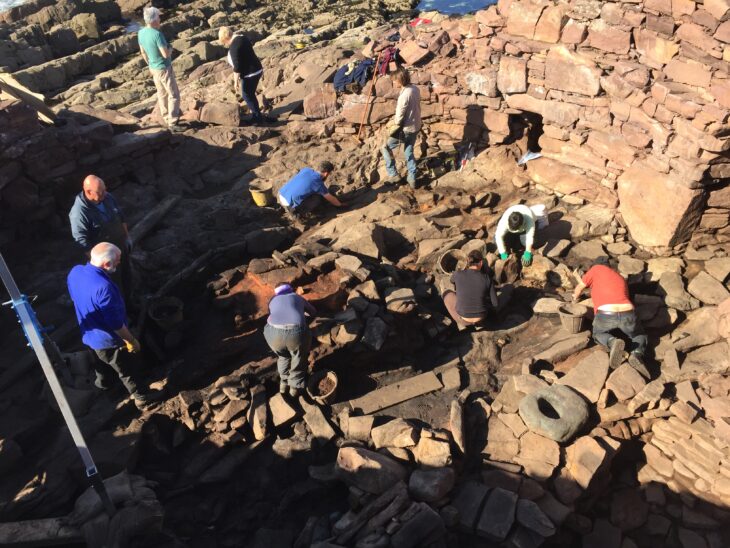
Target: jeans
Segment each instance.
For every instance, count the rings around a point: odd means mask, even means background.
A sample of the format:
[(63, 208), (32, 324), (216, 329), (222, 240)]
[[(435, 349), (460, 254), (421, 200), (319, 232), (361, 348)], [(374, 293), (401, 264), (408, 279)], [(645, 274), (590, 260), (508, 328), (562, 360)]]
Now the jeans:
[(593, 337), (596, 342), (609, 348), (615, 337), (616, 330), (630, 338), (632, 342), (632, 346), (628, 351), (643, 357), (647, 344), (647, 337), (641, 325), (636, 316), (635, 310), (609, 314), (597, 312), (593, 321)]
[(392, 177), (397, 175), (396, 164), (392, 152), (402, 144), (404, 145), (404, 154), (408, 171), (409, 177), (415, 180), (417, 172), (417, 167), (414, 152), (414, 147), (417, 137), (417, 132), (410, 133), (402, 132), (398, 135), (403, 137), (389, 137), (382, 149), (382, 153), (384, 157), (388, 175)]
[(264, 329), (264, 336), (268, 344), (278, 357), (277, 367), (281, 383), (287, 384), (291, 387), (300, 389), (304, 388), (308, 362), (308, 355), (311, 343), (311, 335), (307, 325), (301, 325), (281, 328), (267, 324)]
[(263, 73), (261, 73), (255, 76), (245, 77), (242, 78), (242, 96), (248, 107), (253, 117), (257, 119), (261, 117), (261, 113), (258, 101), (256, 97), (256, 90)]
[(141, 395), (138, 384), (137, 374), (139, 370), (139, 359), (137, 354), (129, 353), (125, 348), (108, 348), (106, 349), (94, 350), (100, 361), (95, 361), (94, 366), (96, 373), (95, 385), (100, 388), (105, 390), (111, 388), (114, 379), (110, 369), (114, 371), (130, 395)]
[(315, 210), (322, 206), (325, 201), (324, 197), (321, 194), (316, 193), (308, 195), (295, 209), (296, 214), (310, 214)]

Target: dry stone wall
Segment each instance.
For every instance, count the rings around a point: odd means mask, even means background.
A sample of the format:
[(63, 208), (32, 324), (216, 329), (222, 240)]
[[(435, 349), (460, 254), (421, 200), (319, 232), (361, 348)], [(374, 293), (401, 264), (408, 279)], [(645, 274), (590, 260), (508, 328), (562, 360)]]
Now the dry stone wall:
[[(635, 242), (657, 253), (666, 253), (694, 238), (698, 245), (728, 241), (730, 150), (730, 4), (727, 0), (683, 1), (656, 0), (599, 2), (592, 0), (559, 1), (500, 0), (497, 5), (465, 18), (451, 19), (435, 16), (433, 24), (401, 28), (398, 47), (422, 93), (424, 133), (429, 151), (470, 142), (493, 145), (513, 140), (532, 114), (541, 116), (542, 130), (539, 140), (543, 158), (527, 163), (526, 178), (547, 190), (617, 209)], [(378, 81), (370, 122), (385, 121), (393, 112), (396, 95), (387, 78)], [(347, 134), (359, 122), (366, 97), (348, 95), (341, 101), (344, 123), (335, 131)], [(326, 89), (305, 101), (305, 113), (314, 118), (332, 111), (333, 93)], [(388, 45), (388, 29), (362, 52), (368, 57)]]

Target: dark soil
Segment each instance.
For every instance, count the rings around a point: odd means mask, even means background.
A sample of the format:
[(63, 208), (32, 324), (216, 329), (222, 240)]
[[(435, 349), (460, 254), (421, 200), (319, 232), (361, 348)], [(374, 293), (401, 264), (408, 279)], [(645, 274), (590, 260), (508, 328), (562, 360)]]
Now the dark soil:
[(318, 396), (323, 396), (328, 394), (332, 392), (335, 388), (335, 384), (333, 380), (328, 376), (324, 376), (319, 382), (316, 388), (317, 393), (315, 394)]

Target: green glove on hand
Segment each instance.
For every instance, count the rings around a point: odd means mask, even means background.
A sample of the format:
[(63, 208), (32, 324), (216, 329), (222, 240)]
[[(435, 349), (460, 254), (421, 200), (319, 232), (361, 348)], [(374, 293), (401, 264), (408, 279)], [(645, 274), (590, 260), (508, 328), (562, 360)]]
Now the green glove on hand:
[(533, 256), (531, 252), (527, 251), (525, 251), (522, 257), (522, 262), (523, 266), (529, 266), (531, 265)]
[(509, 257), (509, 254), (507, 253), (501, 253), (500, 255), (500, 259), (505, 260)]

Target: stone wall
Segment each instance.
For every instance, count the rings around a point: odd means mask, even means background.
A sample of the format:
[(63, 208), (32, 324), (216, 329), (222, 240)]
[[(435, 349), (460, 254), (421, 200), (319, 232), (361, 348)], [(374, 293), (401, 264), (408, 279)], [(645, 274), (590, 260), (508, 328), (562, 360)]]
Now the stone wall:
[[(597, 2), (593, 0), (554, 1), (504, 0), (472, 17), (449, 19), (436, 15), (430, 25), (400, 28), (399, 50), (421, 90), (427, 150), (432, 151), (470, 142), (493, 145), (521, 138), (527, 112), (542, 117), (542, 135), (538, 138), (543, 158), (527, 163), (525, 178), (543, 189), (616, 208), (637, 244), (664, 254), (694, 238), (698, 245), (730, 241), (729, 214), (730, 138), (730, 4), (725, 0), (671, 2), (667, 0)], [(386, 77), (377, 83), (377, 97), (369, 120), (373, 123), (384, 122), (392, 115), (396, 95)], [(339, 132), (350, 132), (360, 120), (365, 97), (348, 95), (343, 98)], [(324, 90), (305, 101), (305, 114), (317, 118), (331, 106), (332, 92)], [(366, 57), (391, 44), (385, 37), (393, 33), (389, 29), (362, 51)]]
[(12, 99), (0, 101), (0, 216), (0, 245), (58, 228), (62, 225), (69, 201), (78, 190), (81, 181), (93, 169), (114, 186), (119, 183), (119, 174), (126, 170), (125, 166), (130, 160), (142, 154), (156, 150), (168, 142), (169, 133), (158, 128), (126, 133), (112, 111), (94, 111), (93, 115), (65, 112), (55, 127), (41, 126), (35, 110), (20, 101)]

